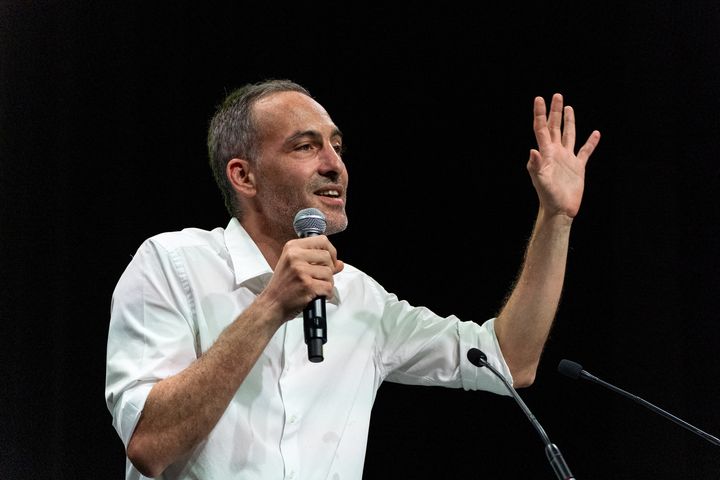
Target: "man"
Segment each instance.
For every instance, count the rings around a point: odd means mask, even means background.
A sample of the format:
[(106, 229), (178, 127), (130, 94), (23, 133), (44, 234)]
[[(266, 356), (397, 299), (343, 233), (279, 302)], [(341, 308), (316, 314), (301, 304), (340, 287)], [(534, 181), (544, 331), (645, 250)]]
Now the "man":
[[(504, 385), (487, 369), (478, 369), (466, 360), (467, 349), (477, 347), (517, 388), (531, 384), (558, 305), (564, 275), (570, 228), (582, 199), (585, 164), (601, 138), (596, 130), (575, 155), (575, 114), (558, 93), (553, 96), (549, 115), (542, 97), (534, 100), (534, 128), (539, 148), (531, 150), (527, 166), (539, 198), (539, 211), (520, 276), (500, 314), (482, 324), (437, 315), (425, 308), (413, 307), (382, 288), (374, 279), (340, 260), (328, 237), (347, 228), (345, 204), (349, 176), (342, 159), (343, 135), (322, 106), (301, 86), (282, 79), (248, 85), (230, 94), (212, 119), (208, 139), (211, 166), (232, 218), (226, 228), (163, 233), (145, 241), (121, 277), (114, 293), (108, 342), (106, 397), (115, 427), (127, 448), (127, 479), (150, 477), (181, 479), (361, 478), (371, 410), (381, 381), (485, 390), (507, 395)], [(327, 298), (328, 339), (323, 362), (309, 362), (303, 336), (302, 311), (315, 297)], [(327, 224), (326, 234), (299, 238), (292, 224), (297, 211), (314, 207), (324, 214)]]

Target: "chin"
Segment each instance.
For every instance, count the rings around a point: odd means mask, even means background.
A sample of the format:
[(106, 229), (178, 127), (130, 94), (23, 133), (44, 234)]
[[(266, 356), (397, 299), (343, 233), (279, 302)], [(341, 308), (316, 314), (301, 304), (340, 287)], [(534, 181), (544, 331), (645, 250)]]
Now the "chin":
[(326, 228), (325, 234), (330, 235), (342, 232), (347, 228), (348, 224), (347, 217), (344, 216), (340, 219), (329, 219)]

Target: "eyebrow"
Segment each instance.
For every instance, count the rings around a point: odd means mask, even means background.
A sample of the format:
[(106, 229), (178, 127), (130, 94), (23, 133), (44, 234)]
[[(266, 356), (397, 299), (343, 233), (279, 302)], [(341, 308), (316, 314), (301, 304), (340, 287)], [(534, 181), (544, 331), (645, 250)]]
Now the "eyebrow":
[[(303, 137), (309, 137), (318, 142), (322, 140), (322, 134), (316, 130), (305, 130), (296, 132), (287, 138), (285, 142), (286, 145), (292, 143), (297, 140)], [(331, 138), (338, 137), (342, 140), (343, 135), (339, 128), (335, 127), (331, 134)]]

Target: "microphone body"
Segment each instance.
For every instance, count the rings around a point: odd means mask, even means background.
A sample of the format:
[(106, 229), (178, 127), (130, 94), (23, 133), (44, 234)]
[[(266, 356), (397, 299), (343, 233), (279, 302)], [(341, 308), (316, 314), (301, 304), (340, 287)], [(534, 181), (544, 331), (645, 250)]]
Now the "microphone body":
[[(318, 296), (309, 303), (303, 311), (303, 325), (305, 342), (307, 346), (309, 361), (315, 363), (322, 362), (324, 358), (323, 351), (323, 346), (327, 341), (326, 305), (324, 296)], [(313, 208), (306, 208), (297, 213), (293, 223), (295, 231), (300, 238), (304, 238), (324, 234), (326, 226), (324, 214), (320, 210)]]
[(517, 392), (500, 372), (487, 362), (487, 357), (483, 352), (476, 348), (471, 348), (467, 353), (468, 360), (474, 365), (478, 367), (486, 367), (501, 380), (528, 418), (539, 434), (545, 446), (545, 453), (552, 468), (559, 480), (575, 480), (560, 451), (556, 445), (551, 442), (548, 436), (539, 422), (529, 409)]
[(582, 378), (601, 385), (638, 403), (698, 435), (717, 446), (720, 446), (720, 439), (709, 434), (681, 419), (673, 415), (637, 396), (604, 381), (585, 371), (581, 365), (570, 360), (562, 359), (558, 366), (558, 371), (563, 374), (573, 379)]

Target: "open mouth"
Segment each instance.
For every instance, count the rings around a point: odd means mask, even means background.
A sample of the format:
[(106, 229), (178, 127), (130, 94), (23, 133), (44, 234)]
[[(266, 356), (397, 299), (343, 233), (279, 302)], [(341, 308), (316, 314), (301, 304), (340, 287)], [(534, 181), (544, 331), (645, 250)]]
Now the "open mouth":
[(326, 190), (321, 190), (316, 192), (315, 191), (316, 195), (332, 198), (339, 198), (341, 193), (337, 190), (333, 189), (328, 189)]

